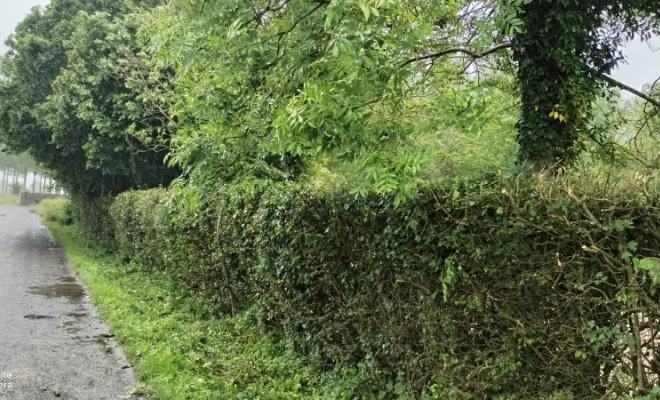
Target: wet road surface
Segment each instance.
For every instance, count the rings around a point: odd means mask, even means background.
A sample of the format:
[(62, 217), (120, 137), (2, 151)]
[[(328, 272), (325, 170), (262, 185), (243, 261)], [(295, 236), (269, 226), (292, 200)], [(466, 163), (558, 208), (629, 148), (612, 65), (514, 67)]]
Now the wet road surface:
[(127, 399), (127, 388), (134, 385), (133, 373), (122, 351), (110, 334), (108, 327), (101, 322), (80, 281), (67, 264), (62, 251), (36, 215), (25, 208), (17, 206), (0, 206), (0, 400), (44, 400), (48, 399), (85, 400)]

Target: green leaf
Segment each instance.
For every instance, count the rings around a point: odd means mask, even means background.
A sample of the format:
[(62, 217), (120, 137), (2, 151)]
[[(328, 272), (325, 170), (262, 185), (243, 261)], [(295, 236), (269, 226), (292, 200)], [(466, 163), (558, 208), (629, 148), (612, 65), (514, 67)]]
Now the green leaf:
[(651, 278), (655, 284), (660, 284), (660, 259), (656, 258), (648, 257), (650, 258), (638, 259), (633, 260), (635, 266), (637, 270), (646, 271)]
[(365, 20), (368, 21), (370, 16), (371, 11), (369, 6), (363, 3), (359, 3), (358, 5), (361, 9), (365, 17)]
[(619, 232), (622, 232), (627, 229), (633, 226), (633, 221), (630, 219), (619, 219), (614, 222), (614, 229)]
[(637, 266), (638, 269), (651, 272), (651, 271), (656, 272), (660, 272), (660, 259), (654, 258), (646, 258), (638, 261)]

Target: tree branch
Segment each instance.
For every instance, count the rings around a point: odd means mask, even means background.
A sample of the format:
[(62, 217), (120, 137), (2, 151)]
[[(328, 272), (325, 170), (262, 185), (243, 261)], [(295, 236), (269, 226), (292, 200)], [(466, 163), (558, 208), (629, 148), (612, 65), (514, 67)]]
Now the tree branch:
[(279, 32), (278, 35), (279, 40), (290, 33), (297, 27), (299, 23), (311, 15), (315, 12), (322, 7), (328, 3), (324, 1), (320, 1), (317, 5), (301, 16), (295, 20), (291, 27), (288, 29), (284, 31)]
[[(476, 52), (467, 48), (451, 48), (427, 55), (415, 57), (404, 62), (401, 67), (420, 61), (431, 59), (435, 59), (449, 54), (458, 53), (462, 53), (468, 55), (474, 60), (485, 57), (501, 50), (512, 48), (512, 43), (506, 42), (488, 49), (481, 53)], [(660, 102), (652, 97), (611, 77), (592, 68), (586, 67), (589, 71), (597, 75), (602, 79), (612, 85), (635, 95), (641, 98), (659, 108), (660, 108)]]
[(590, 68), (591, 72), (596, 74), (606, 81), (610, 84), (635, 95), (641, 98), (659, 108), (660, 108), (660, 101), (659, 101), (648, 95), (621, 82), (620, 82), (609, 76)]
[(319, 0), (317, 5), (301, 16), (295, 20), (291, 27), (284, 31), (282, 31), (277, 34), (278, 38), (277, 43), (276, 55), (275, 59), (271, 62), (265, 65), (263, 69), (266, 70), (270, 69), (273, 66), (281, 59), (284, 54), (281, 57), (280, 55), (282, 40), (285, 36), (292, 32), (302, 21), (310, 16), (323, 6), (329, 4), (326, 0)]
[(481, 53), (478, 53), (472, 50), (465, 48), (451, 48), (435, 53), (410, 59), (406, 61), (401, 65), (402, 67), (412, 63), (429, 59), (433, 59), (441, 57), (449, 54), (456, 53), (462, 53), (468, 55), (474, 59), (478, 59), (483, 58), (494, 53), (504, 49), (512, 48), (512, 43), (507, 42), (493, 47)]

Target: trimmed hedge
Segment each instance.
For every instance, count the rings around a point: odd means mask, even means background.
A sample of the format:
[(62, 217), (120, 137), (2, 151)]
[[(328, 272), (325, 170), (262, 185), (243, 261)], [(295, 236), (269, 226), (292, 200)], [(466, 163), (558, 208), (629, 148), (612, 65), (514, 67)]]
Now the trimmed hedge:
[(653, 199), (636, 191), (585, 198), (568, 180), (546, 185), (531, 180), (491, 181), (435, 188), (421, 192), (406, 205), (396, 208), (390, 199), (375, 195), (361, 200), (341, 190), (320, 191), (293, 184), (246, 183), (223, 187), (207, 198), (172, 195), (164, 190), (124, 193), (110, 207), (120, 253), (146, 268), (163, 271), (186, 290), (200, 293), (207, 303), (205, 310), (236, 314), (249, 310), (275, 335), (315, 359), (320, 370), (359, 369), (362, 382), (346, 397), (397, 399), (405, 392), (431, 399), (595, 399), (648, 394), (659, 378), (655, 336), (660, 329), (659, 295), (654, 282), (655, 257), (660, 246), (660, 219)]
[(99, 244), (109, 249), (113, 249), (117, 246), (115, 241), (116, 237), (114, 229), (115, 224), (110, 214), (110, 207), (115, 199), (109, 196), (91, 199), (77, 196), (73, 196), (70, 207), (70, 212), (73, 220), (77, 221), (84, 231), (86, 235)]

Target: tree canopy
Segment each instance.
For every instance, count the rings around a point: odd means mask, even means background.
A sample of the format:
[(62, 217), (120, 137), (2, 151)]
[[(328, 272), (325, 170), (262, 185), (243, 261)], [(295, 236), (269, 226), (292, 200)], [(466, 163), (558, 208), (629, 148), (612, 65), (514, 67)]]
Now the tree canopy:
[[(540, 168), (573, 163), (588, 141), (597, 139), (600, 132), (594, 131), (592, 101), (609, 94), (612, 86), (631, 90), (607, 75), (622, 59), (622, 46), (636, 35), (647, 38), (657, 31), (659, 4), (654, 1), (532, 1), (528, 0), (475, 2), (469, 1), (283, 1), (264, 0), (259, 2), (175, 1), (161, 16), (151, 32), (155, 62), (174, 68), (178, 102), (172, 107), (182, 126), (173, 149), (173, 160), (185, 166), (197, 163), (200, 153), (233, 154), (222, 162), (234, 162), (237, 154), (247, 154), (252, 162), (274, 155), (312, 159), (329, 154), (362, 162), (368, 186), (384, 192), (415, 186), (428, 159), (422, 148), (406, 146), (411, 139), (432, 131), (439, 137), (451, 116), (478, 132), (480, 126), (470, 126), (470, 114), (485, 111), (471, 88), (487, 89), (503, 75), (516, 75), (516, 85), (508, 91), (510, 98), (520, 97), (520, 104), (500, 106), (500, 112), (520, 109), (517, 127), (518, 163), (530, 162)], [(463, 97), (465, 108), (453, 110), (446, 104), (453, 99), (451, 93)], [(658, 103), (639, 91), (650, 102)]]
[(136, 104), (139, 92), (130, 86), (126, 77), (121, 74), (122, 61), (141, 52), (135, 34), (139, 24), (129, 15), (139, 7), (155, 6), (155, 2), (117, 2), (56, 0), (44, 9), (35, 8), (17, 28), (15, 34), (6, 41), (10, 50), (2, 59), (2, 74), (6, 77), (0, 84), (0, 136), (9, 149), (18, 152), (27, 152), (54, 174), (56, 179), (73, 192), (88, 196), (118, 193), (131, 188), (150, 187), (166, 184), (175, 176), (175, 172), (163, 165), (164, 153), (155, 151), (144, 145), (133, 133), (139, 131), (161, 136), (160, 120)]
[[(497, 151), (487, 157), (474, 154), (469, 164), (493, 170), (515, 162), (543, 168), (574, 163), (589, 143), (602, 141), (603, 133), (596, 128), (593, 104), (616, 88), (631, 91), (655, 108), (660, 105), (653, 94), (630, 88), (607, 75), (623, 59), (621, 47), (635, 36), (647, 38), (659, 30), (657, 1), (569, 0), (550, 2), (543, 0), (416, 0), (404, 2), (385, 0), (263, 0), (255, 1), (175, 0), (165, 5), (155, 0), (118, 2), (57, 0), (43, 10), (35, 9), (17, 28), (2, 64), (4, 79), (0, 86), (0, 136), (12, 151), (27, 151), (73, 190), (94, 196), (169, 183), (182, 169), (189, 182), (227, 182), (250, 176), (275, 180), (294, 180), (339, 163), (338, 174), (349, 169), (355, 191), (395, 192), (402, 200), (425, 180), (441, 178), (448, 168), (437, 163), (473, 150), (474, 143)], [(512, 134), (512, 121), (517, 119), (517, 136)]]

